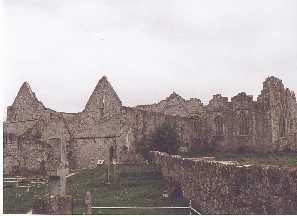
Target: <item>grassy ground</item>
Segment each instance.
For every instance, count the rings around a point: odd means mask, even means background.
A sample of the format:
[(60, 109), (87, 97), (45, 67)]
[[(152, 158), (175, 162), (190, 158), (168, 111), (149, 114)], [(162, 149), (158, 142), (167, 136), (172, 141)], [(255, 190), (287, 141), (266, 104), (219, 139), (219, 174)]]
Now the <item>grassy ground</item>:
[[(168, 187), (168, 182), (162, 178), (158, 169), (152, 165), (132, 165), (128, 166), (121, 166), (120, 170), (120, 174), (117, 182), (112, 184), (106, 184), (106, 170), (103, 168), (98, 168), (90, 170), (83, 170), (67, 179), (67, 190), (68, 194), (72, 194), (74, 203), (73, 214), (82, 214), (84, 210), (84, 199), (86, 191), (89, 190), (92, 195), (93, 206), (187, 206), (188, 202), (183, 198), (178, 198), (174, 199), (170, 198), (163, 198), (162, 194)], [(32, 208), (32, 200), (33, 194), (46, 194), (47, 187), (36, 188), (30, 191), (31, 192), (20, 191), (21, 196), (15, 196), (16, 192), (16, 187), (10, 187), (8, 188), (4, 188), (4, 213), (26, 213)], [(155, 210), (123, 209), (95, 209), (92, 214), (189, 214), (188, 210), (184, 209), (159, 209)], [(116, 179), (111, 174), (110, 180), (111, 182)]]
[(210, 153), (206, 154), (192, 154), (184, 155), (184, 157), (215, 157), (216, 160), (225, 161), (238, 161), (239, 163), (248, 164), (261, 164), (268, 165), (289, 166), (297, 166), (297, 153), (247, 153), (243, 154), (227, 153)]
[[(96, 206), (187, 206), (187, 202), (184, 198), (174, 199), (163, 198), (162, 195), (163, 191), (167, 189), (168, 183), (164, 180), (156, 167), (149, 165), (137, 166), (126, 166), (120, 168), (120, 176), (117, 183), (109, 185), (105, 183), (106, 179), (105, 170), (99, 168), (92, 170), (85, 170), (74, 176), (69, 178), (70, 185), (69, 192), (73, 195), (75, 204), (74, 214), (82, 214), (84, 209), (84, 196), (87, 190), (91, 190), (93, 205)], [(188, 214), (188, 210), (178, 209), (146, 210), (136, 209), (95, 209), (92, 214)], [(114, 181), (112, 177), (110, 181)]]
[(8, 188), (6, 182), (5, 184), (6, 186), (4, 187), (3, 194), (3, 212), (6, 214), (20, 214), (20, 213), (24, 214), (31, 210), (32, 208), (32, 199), (33, 195), (43, 194), (47, 193), (47, 188), (45, 185), (41, 185), (39, 188), (35, 187), (31, 187), (29, 191), (27, 191), (27, 188), (16, 188), (15, 184), (9, 183), (9, 184)]

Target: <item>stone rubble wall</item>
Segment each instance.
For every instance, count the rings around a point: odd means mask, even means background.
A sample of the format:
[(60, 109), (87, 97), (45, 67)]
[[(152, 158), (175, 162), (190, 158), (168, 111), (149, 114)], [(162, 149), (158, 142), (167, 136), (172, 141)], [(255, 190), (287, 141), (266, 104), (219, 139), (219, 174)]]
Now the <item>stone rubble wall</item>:
[[(209, 144), (213, 151), (240, 152), (270, 152), (297, 151), (297, 107), (296, 98), (294, 92), (285, 87), (280, 79), (273, 77), (268, 77), (263, 83), (263, 89), (257, 99), (257, 101), (253, 101), (253, 96), (240, 93), (232, 98), (229, 102), (227, 97), (219, 95), (214, 95), (213, 98), (206, 107)], [(217, 135), (215, 120), (219, 115), (223, 119), (224, 127), (222, 135)], [(240, 134), (240, 129), (241, 121), (240, 117), (243, 113), (246, 117), (248, 132), (245, 134)], [(283, 133), (281, 133), (281, 127), (283, 127)]]
[[(252, 96), (241, 93), (234, 97), (229, 102), (227, 97), (216, 94), (207, 106), (203, 106), (200, 100), (196, 99), (185, 100), (174, 92), (167, 99), (153, 105), (138, 106), (133, 108), (123, 106), (118, 96), (105, 76), (98, 83), (88, 101), (84, 110), (78, 113), (69, 113), (57, 112), (45, 107), (36, 97), (27, 82), (22, 85), (13, 104), (7, 108), (7, 119), (4, 123), (4, 164), (5, 172), (11, 172), (13, 167), (26, 168), (35, 170), (43, 167), (44, 158), (51, 158), (55, 153), (54, 148), (50, 148), (52, 140), (59, 139), (65, 149), (70, 168), (86, 168), (95, 167), (97, 159), (104, 159), (108, 157), (110, 146), (117, 144), (117, 157), (120, 161), (137, 160), (136, 150), (142, 139), (149, 136), (152, 132), (164, 122), (168, 122), (176, 128), (181, 139), (184, 149), (193, 152), (215, 151), (224, 152), (268, 152), (297, 151), (297, 105), (294, 93), (284, 87), (281, 80), (274, 77), (267, 78), (263, 84), (263, 90), (255, 102)], [(247, 134), (240, 134), (241, 117), (244, 113), (247, 124)], [(216, 120), (219, 116), (222, 120), (223, 124), (222, 134), (217, 134)], [(57, 166), (53, 164), (47, 167)]]
[[(215, 95), (206, 108), (207, 110), (207, 122), (209, 129), (209, 142), (213, 151), (238, 152), (264, 152), (269, 150), (269, 148), (263, 144), (265, 139), (269, 139), (268, 134), (263, 134), (264, 114), (261, 104), (253, 101), (252, 96), (249, 96), (244, 93), (241, 93), (231, 99), (230, 103), (227, 98), (220, 95)], [(245, 115), (247, 123), (247, 134), (240, 134), (241, 120), (240, 115)], [(215, 119), (219, 117), (222, 118), (223, 124), (223, 130), (221, 134), (217, 135)]]
[(116, 145), (116, 158), (120, 161), (133, 161), (137, 160), (136, 150), (137, 145), (141, 145), (141, 141), (145, 136), (149, 136), (156, 128), (166, 121), (175, 126), (180, 136), (185, 147), (190, 149), (192, 144), (203, 139), (198, 139), (205, 133), (198, 133), (204, 128), (201, 122), (197, 120), (184, 118), (176, 116), (168, 116), (158, 113), (149, 112), (127, 107), (121, 107), (121, 116), (114, 116), (113, 118), (102, 121), (97, 125), (88, 121), (89, 127), (94, 129), (86, 130), (81, 131), (85, 133), (73, 133), (76, 134), (72, 138), (70, 150), (73, 157), (74, 165), (75, 168), (95, 168), (98, 159), (106, 161), (108, 159), (109, 151), (112, 146)]
[[(140, 105), (135, 108), (165, 114), (183, 116), (195, 118), (206, 121), (204, 133), (207, 137), (206, 145), (210, 151), (237, 152), (270, 152), (297, 151), (297, 107), (296, 98), (294, 92), (284, 87), (282, 80), (275, 77), (268, 77), (263, 83), (263, 89), (255, 102), (252, 96), (243, 92), (231, 98), (231, 101), (219, 94), (213, 96), (208, 105), (204, 106), (198, 99), (192, 99), (187, 101), (175, 93), (171, 94), (168, 98), (158, 103), (150, 105)], [(221, 117), (223, 122), (223, 132), (217, 135), (215, 118)], [(242, 113), (245, 117), (247, 122), (247, 133), (240, 134), (241, 120)], [(282, 135), (280, 127), (283, 123), (284, 132)], [(198, 145), (196, 150), (201, 151), (201, 149)], [(284, 123), (280, 120), (283, 119)]]
[(184, 196), (188, 199), (191, 199), (194, 207), (204, 214), (284, 214), (297, 214), (297, 168), (251, 165), (253, 166), (241, 166), (234, 164), (230, 164), (213, 161), (200, 160), (194, 161), (189, 159), (185, 159), (178, 156), (171, 156), (166, 153), (154, 152), (150, 152), (151, 160), (159, 165), (163, 176), (170, 181), (180, 186)]
[(107, 138), (101, 137), (103, 138), (82, 139), (74, 139), (73, 144), (74, 167), (76, 169), (78, 169), (95, 168), (99, 159), (102, 160), (108, 161), (109, 150), (112, 145), (113, 147), (113, 145), (115, 138)]
[(195, 119), (191, 119), (183, 117), (177, 116), (165, 115), (161, 113), (145, 111), (133, 108), (124, 107), (125, 123), (126, 126), (131, 129), (133, 138), (135, 144), (140, 144), (141, 138), (147, 137), (155, 131), (159, 127), (165, 122), (166, 122), (175, 127), (178, 133), (184, 147), (190, 151), (193, 146), (204, 145), (204, 141), (206, 140), (205, 124), (204, 120)]
[[(285, 88), (281, 80), (277, 78), (273, 77), (267, 78), (263, 84), (263, 89), (260, 96), (259, 95), (258, 101), (264, 103), (265, 116), (269, 130), (267, 131), (270, 137), (269, 141), (272, 143), (272, 148), (276, 151), (282, 151), (287, 150), (292, 151), (296, 151), (297, 147), (297, 106), (295, 93), (287, 88)], [(284, 132), (282, 134), (281, 130), (282, 124), (284, 128)]]
[(109, 113), (113, 114), (114, 113), (119, 112), (120, 108), (122, 104), (120, 99), (109, 82), (108, 82), (106, 77), (104, 75), (99, 81), (95, 88), (86, 105), (84, 111), (89, 112), (97, 113), (97, 115), (101, 116), (105, 116)]
[[(53, 117), (49, 120), (40, 119), (36, 121), (27, 121), (35, 123), (32, 126), (27, 128), (21, 135), (18, 129), (19, 124), (12, 122), (14, 123), (5, 122), (4, 127), (8, 133), (4, 133), (4, 173), (8, 174), (12, 173), (25, 175), (28, 174), (34, 174), (43, 175), (57, 168), (61, 160), (67, 161), (67, 158), (61, 158), (61, 150), (67, 153), (67, 148), (69, 148), (70, 142), (70, 135), (62, 119), (57, 116)], [(16, 130), (9, 130), (6, 128), (13, 128)], [(18, 133), (14, 133), (14, 131), (18, 131)]]
[(188, 100), (186, 100), (179, 95), (174, 92), (164, 100), (163, 100), (158, 103), (153, 104), (149, 105), (139, 105), (134, 108), (140, 109), (146, 111), (163, 113), (163, 114), (176, 116), (187, 117), (195, 117), (203, 115), (205, 110), (201, 101), (202, 100), (200, 100), (196, 98), (192, 98)]

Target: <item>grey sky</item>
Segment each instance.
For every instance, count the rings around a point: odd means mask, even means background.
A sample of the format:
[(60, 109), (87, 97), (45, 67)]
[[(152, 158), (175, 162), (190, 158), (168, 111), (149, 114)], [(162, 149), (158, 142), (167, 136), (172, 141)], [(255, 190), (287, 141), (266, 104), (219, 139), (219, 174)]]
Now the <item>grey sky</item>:
[(297, 1), (275, 0), (236, 0), (232, 1), (222, 0), (178, 0), (148, 0), (144, 1), (128, 0), (108, 1), (86, 0), (7, 0), (3, 2), (5, 43), (3, 88), (4, 94), (3, 103), (5, 107), (12, 103), (22, 82), (28, 81), (39, 99), (47, 106), (58, 111), (77, 112), (82, 110), (101, 76), (106, 75), (116, 90), (124, 105), (131, 106), (156, 102), (168, 96), (173, 90), (185, 98), (197, 97), (207, 104), (212, 95), (218, 93), (231, 97), (242, 91), (253, 94), (255, 99), (260, 92), (265, 77), (272, 75), (280, 77), (286, 86), (297, 91)]

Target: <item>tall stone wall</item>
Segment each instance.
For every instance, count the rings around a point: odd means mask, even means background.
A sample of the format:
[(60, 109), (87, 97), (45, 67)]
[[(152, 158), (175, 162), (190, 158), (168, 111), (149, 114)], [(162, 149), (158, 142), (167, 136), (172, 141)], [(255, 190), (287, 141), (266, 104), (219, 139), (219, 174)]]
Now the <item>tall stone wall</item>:
[(73, 142), (73, 149), (74, 163), (74, 168), (77, 169), (95, 168), (97, 165), (98, 160), (103, 160), (108, 161), (109, 152), (111, 147), (115, 145), (116, 141), (116, 137), (96, 137), (98, 138), (86, 139), (74, 139)]
[[(4, 122), (4, 141), (3, 145), (4, 155), (4, 173), (8, 174), (13, 173), (25, 175), (26, 174), (38, 174), (43, 175), (50, 172), (52, 170), (56, 170), (59, 164), (62, 159), (67, 160), (67, 158), (61, 158), (61, 151), (67, 152), (66, 148), (69, 148), (70, 142), (70, 135), (61, 116), (56, 114), (54, 118), (53, 114), (51, 119), (41, 119), (34, 121), (23, 121), (19, 124), (15, 122)], [(27, 126), (31, 124), (31, 127)]]
[[(69, 152), (71, 152), (76, 168), (91, 168), (95, 167), (98, 160), (107, 160), (109, 153), (111, 147), (115, 148), (115, 153), (119, 161), (133, 161), (137, 160), (136, 150), (137, 145), (141, 145), (141, 139), (148, 136), (165, 121), (176, 127), (179, 134), (182, 140), (183, 146), (191, 150), (191, 144), (201, 142), (207, 138), (202, 139), (203, 134), (203, 123), (198, 120), (166, 115), (159, 113), (149, 112), (133, 108), (123, 107), (121, 109), (121, 115), (115, 115), (111, 118), (103, 120), (101, 119), (99, 125), (89, 120), (80, 119), (81, 123), (86, 121), (89, 125), (84, 127), (91, 129), (77, 130), (73, 126), (74, 131)], [(70, 128), (74, 125), (69, 124)]]
[(297, 214), (297, 167), (293, 168), (266, 166), (241, 166), (234, 164), (230, 164), (212, 161), (206, 161), (202, 160), (196, 161), (191, 160), (169, 155), (165, 153), (155, 152), (150, 152), (152, 160), (160, 166), (162, 174), (170, 181), (174, 182), (174, 185), (179, 185), (185, 197), (192, 200), (192, 205), (204, 214)]
[(69, 165), (72, 169), (94, 167), (99, 159), (106, 159), (110, 148), (114, 145), (118, 160), (124, 161), (129, 160), (139, 160), (136, 153), (137, 145), (141, 145), (141, 140), (149, 135), (164, 122), (168, 122), (176, 128), (181, 139), (184, 149), (191, 151), (217, 151), (238, 152), (297, 151), (297, 105), (294, 93), (288, 89), (284, 88), (282, 81), (274, 77), (267, 78), (263, 85), (263, 89), (256, 102), (252, 96), (242, 93), (229, 99), (220, 95), (215, 95), (206, 107), (197, 99), (186, 100), (174, 93), (161, 102), (151, 105), (141, 105), (133, 108), (123, 106), (118, 96), (107, 79), (105, 76), (99, 80), (83, 111), (78, 113), (67, 113), (57, 112), (46, 107), (39, 101), (27, 82), (22, 85), (12, 105), (7, 108), (7, 119), (4, 123), (4, 163), (5, 171), (12, 170), (12, 167), (27, 168), (36, 170), (44, 166), (43, 161), (55, 154), (55, 148), (50, 148), (51, 143), (59, 142), (65, 149)]
[(205, 113), (205, 109), (200, 99), (192, 98), (188, 100), (186, 100), (179, 95), (174, 92), (169, 96), (166, 99), (154, 104), (150, 105), (139, 105), (134, 108), (140, 109), (146, 111), (163, 113), (164, 114), (176, 116), (187, 117), (200, 117), (204, 115)]
[(161, 114), (163, 113), (145, 111), (132, 108), (125, 107), (124, 110), (126, 116), (125, 120), (126, 120), (125, 124), (131, 129), (133, 135), (133, 139), (138, 143), (141, 139), (141, 138), (149, 136), (155, 129), (159, 127), (165, 122), (166, 122), (173, 126), (177, 131), (182, 142), (183, 147), (187, 148), (189, 150), (195, 145), (203, 145), (206, 138), (206, 134), (204, 130), (205, 123), (203, 120), (195, 119), (191, 119), (183, 117), (167, 115)]
[(287, 88), (285, 88), (281, 80), (277, 78), (273, 77), (268, 77), (263, 84), (263, 89), (261, 93), (258, 98), (258, 101), (263, 104), (265, 113), (265, 128), (265, 136), (267, 133), (267, 138), (266, 142), (270, 142), (270, 147), (274, 150), (279, 151), (288, 150), (292, 151), (296, 151), (297, 147), (297, 105), (296, 100), (295, 93)]
[(209, 142), (213, 150), (222, 151), (244, 152), (246, 151), (250, 152), (257, 151), (268, 151), (270, 147), (263, 145), (264, 141), (267, 138), (263, 132), (264, 113), (262, 104), (254, 101), (252, 96), (246, 95), (246, 93), (241, 93), (232, 98), (230, 103), (227, 98), (220, 95), (215, 95), (208, 105), (207, 108), (207, 120), (210, 133), (209, 136)]
[[(36, 172), (55, 170), (58, 165), (58, 160), (60, 148), (54, 147), (59, 144), (64, 147), (67, 157), (63, 159), (69, 163), (70, 168), (75, 169), (92, 168), (96, 167), (98, 160), (107, 160), (112, 147), (115, 155), (118, 161), (135, 161), (139, 159), (136, 153), (137, 145), (141, 144), (140, 140), (145, 137), (150, 135), (156, 128), (166, 121), (176, 127), (185, 147), (191, 149), (194, 143), (200, 144), (206, 139), (203, 125), (205, 122), (198, 119), (191, 119), (184, 117), (168, 115), (156, 112), (146, 111), (122, 106), (121, 101), (112, 87), (104, 76), (98, 83), (88, 101), (84, 110), (78, 113), (62, 113), (51, 110), (43, 106), (38, 100), (27, 83), (23, 84), (12, 106), (8, 107), (8, 116), (7, 120), (4, 124), (4, 151), (5, 171), (10, 172), (16, 168), (19, 170), (30, 170)], [(33, 116), (38, 112), (38, 116)], [(19, 111), (25, 108), (25, 111)]]
[[(263, 84), (263, 90), (256, 101), (253, 100), (253, 96), (247, 94), (243, 92), (231, 98), (231, 101), (219, 94), (213, 96), (208, 105), (204, 106), (199, 100), (192, 99), (187, 101), (175, 93), (172, 94), (167, 98), (158, 103), (150, 105), (140, 105), (135, 107), (139, 109), (167, 114), (183, 116), (201, 119), (206, 119), (205, 131), (208, 138), (206, 143), (209, 151), (256, 152), (266, 152), (271, 151), (275, 152), (286, 151), (297, 151), (297, 114), (296, 110), (297, 104), (294, 92), (285, 87), (280, 79), (273, 77), (268, 77)], [(202, 150), (198, 147), (198, 151)]]

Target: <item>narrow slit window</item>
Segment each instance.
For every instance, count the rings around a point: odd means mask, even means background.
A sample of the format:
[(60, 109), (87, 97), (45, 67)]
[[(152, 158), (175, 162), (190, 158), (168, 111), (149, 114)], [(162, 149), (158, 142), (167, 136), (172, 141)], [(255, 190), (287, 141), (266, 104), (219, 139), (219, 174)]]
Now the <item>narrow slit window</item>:
[(218, 136), (222, 136), (223, 134), (224, 127), (223, 118), (221, 116), (217, 116), (215, 119), (216, 135)]
[(243, 112), (241, 112), (239, 116), (239, 135), (248, 135), (249, 132), (248, 121), (246, 114)]

